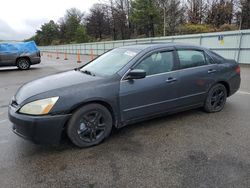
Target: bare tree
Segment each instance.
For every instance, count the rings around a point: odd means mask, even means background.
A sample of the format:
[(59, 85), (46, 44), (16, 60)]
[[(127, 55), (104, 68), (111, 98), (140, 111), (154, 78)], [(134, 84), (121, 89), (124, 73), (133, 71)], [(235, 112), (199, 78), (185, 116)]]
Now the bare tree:
[(240, 16), (241, 22), (240, 20), (241, 25), (240, 23), (240, 29), (250, 29), (250, 0), (241, 0), (240, 3), (241, 12)]
[(203, 22), (206, 9), (206, 4), (204, 0), (187, 0), (187, 5), (186, 3), (187, 11), (188, 20), (190, 23), (197, 24), (202, 24)]
[(207, 16), (206, 23), (211, 24), (218, 28), (222, 25), (225, 24), (231, 24), (233, 20), (234, 14), (234, 0), (221, 0), (219, 1), (213, 0), (211, 4), (208, 6), (210, 6), (208, 12), (207, 11)]

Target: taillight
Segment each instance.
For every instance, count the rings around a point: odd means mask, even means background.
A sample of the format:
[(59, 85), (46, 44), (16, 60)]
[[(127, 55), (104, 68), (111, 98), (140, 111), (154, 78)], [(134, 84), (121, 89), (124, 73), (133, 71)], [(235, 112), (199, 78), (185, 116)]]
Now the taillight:
[(238, 66), (235, 70), (236, 73), (239, 74), (241, 73), (240, 67)]

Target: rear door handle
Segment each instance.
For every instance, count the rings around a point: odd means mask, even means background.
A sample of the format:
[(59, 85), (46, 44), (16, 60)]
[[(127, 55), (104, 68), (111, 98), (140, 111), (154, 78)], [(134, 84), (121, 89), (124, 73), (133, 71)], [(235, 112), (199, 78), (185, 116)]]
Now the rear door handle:
[(208, 74), (211, 74), (216, 72), (218, 71), (214, 69), (210, 69), (209, 71), (208, 69)]
[(166, 82), (168, 83), (172, 83), (178, 81), (176, 80), (178, 79), (174, 78), (171, 77), (167, 79)]

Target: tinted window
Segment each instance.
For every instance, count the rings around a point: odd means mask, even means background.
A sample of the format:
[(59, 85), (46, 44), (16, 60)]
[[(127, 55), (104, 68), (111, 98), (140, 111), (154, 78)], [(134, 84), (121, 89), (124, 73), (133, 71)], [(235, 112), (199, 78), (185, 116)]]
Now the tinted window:
[(6, 51), (10, 52), (19, 50), (13, 45), (11, 44), (1, 44), (0, 46), (0, 50), (5, 52)]
[(191, 50), (177, 50), (180, 62), (180, 68), (182, 69), (187, 68), (200, 66), (208, 64), (207, 63), (203, 51)]
[(215, 52), (214, 51), (210, 51), (210, 53), (211, 53), (218, 58), (223, 59), (224, 59), (224, 58)]
[(137, 69), (142, 69), (146, 71), (147, 76), (171, 71), (173, 70), (174, 66), (173, 52), (157, 52), (144, 59), (140, 64), (135, 67)]
[(209, 51), (213, 58), (216, 62), (217, 63), (222, 63), (224, 60), (224, 58), (216, 53), (212, 51)]

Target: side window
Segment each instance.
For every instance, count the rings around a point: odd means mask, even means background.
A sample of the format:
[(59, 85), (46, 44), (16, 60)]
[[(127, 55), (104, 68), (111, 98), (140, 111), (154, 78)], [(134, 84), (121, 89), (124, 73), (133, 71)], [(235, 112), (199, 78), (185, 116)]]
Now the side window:
[(134, 68), (137, 69), (142, 69), (146, 71), (147, 76), (161, 73), (168, 72), (172, 71), (174, 68), (174, 58), (172, 50), (167, 52), (158, 52), (151, 55), (146, 58), (139, 64)]
[(182, 69), (194, 67), (205, 65), (207, 64), (203, 51), (193, 50), (177, 50), (180, 62), (180, 68)]

